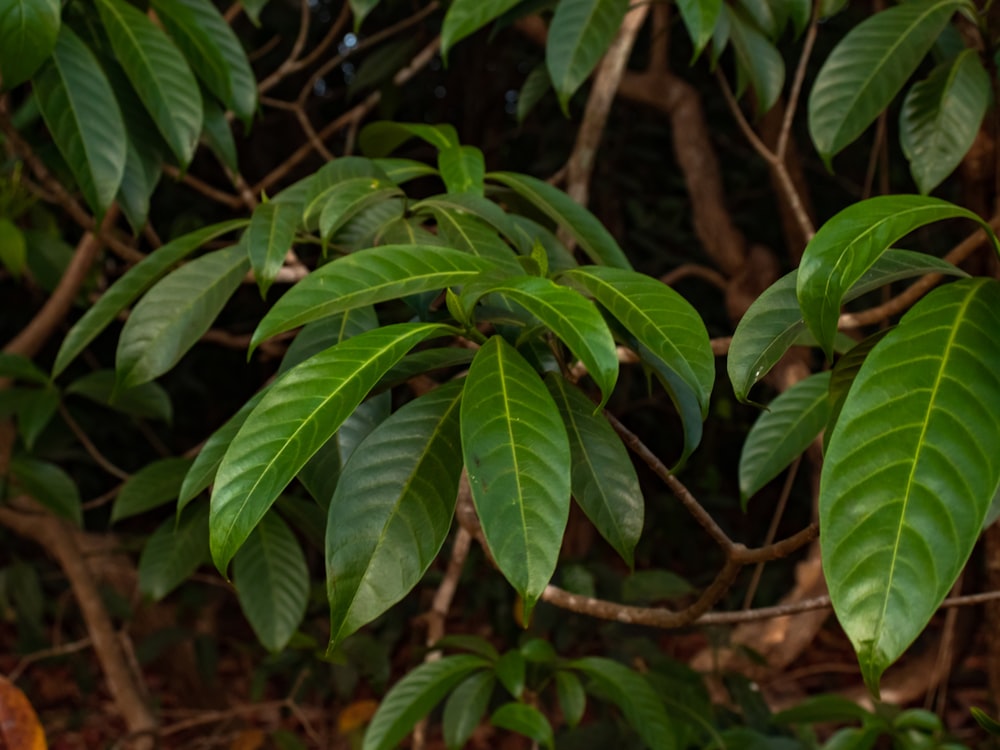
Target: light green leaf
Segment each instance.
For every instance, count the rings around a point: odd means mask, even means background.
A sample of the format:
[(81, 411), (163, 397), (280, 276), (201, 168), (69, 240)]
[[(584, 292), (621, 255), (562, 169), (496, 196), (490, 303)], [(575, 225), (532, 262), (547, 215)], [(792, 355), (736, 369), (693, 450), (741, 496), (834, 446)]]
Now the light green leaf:
[(203, 114), (200, 97), (191, 95), (197, 91), (197, 83), (184, 58), (163, 31), (138, 9), (123, 0), (97, 0), (97, 7), (115, 55), (170, 148), (182, 166), (186, 168), (192, 158), (202, 127)]
[(552, 88), (552, 82), (547, 68), (544, 63), (539, 63), (528, 75), (518, 94), (517, 103), (517, 119), (520, 126), (538, 103)]
[(783, 58), (773, 43), (750, 22), (738, 8), (730, 8), (729, 21), (730, 36), (737, 63), (738, 80), (737, 93), (740, 95), (748, 82), (752, 87), (757, 98), (757, 112), (759, 116), (769, 111), (781, 94), (784, 85), (785, 71)]
[(441, 54), (446, 60), (449, 51), (454, 44), (477, 31), (518, 4), (521, 0), (454, 0), (451, 4), (445, 17), (441, 33)]
[(697, 58), (711, 39), (721, 11), (722, 0), (678, 0), (677, 4), (683, 21), (690, 37), (694, 48), (693, 58)]
[[(406, 123), (391, 121), (380, 121), (365, 126), (359, 136), (359, 145), (362, 153), (374, 158), (387, 156), (402, 144), (414, 137), (420, 138), (439, 150), (460, 146), (457, 133), (453, 126), (445, 124), (439, 125), (429, 125), (418, 123)], [(451, 10), (455, 7), (453, 3)]]
[(185, 476), (192, 463), (192, 459), (179, 457), (162, 459), (149, 463), (126, 480), (119, 491), (111, 510), (111, 523), (146, 512), (176, 499)]
[(556, 405), (534, 371), (516, 350), (496, 335), (479, 349), (467, 375), (461, 413), (462, 447), (473, 498), (488, 546), (498, 566), (524, 600), (524, 619), (527, 623), (534, 605), (555, 569), (569, 510), (571, 456), (566, 432)]
[(295, 238), (301, 213), (301, 206), (293, 203), (271, 201), (260, 205), (255, 209), (246, 233), (245, 241), (252, 268), (253, 268), (262, 297), (266, 297), (268, 291), (281, 268)]
[(433, 176), (438, 174), (437, 170), (424, 163), (410, 159), (385, 157), (372, 160), (390, 179), (395, 185), (400, 185), (423, 176)]
[(316, 228), (322, 210), (328, 196), (328, 191), (343, 183), (354, 179), (365, 178), (382, 183), (390, 183), (388, 176), (372, 159), (362, 157), (348, 156), (329, 162), (304, 181), (304, 186), (289, 201), (299, 203), (303, 208), (303, 222), (310, 228)]
[(147, 540), (139, 559), (138, 572), (140, 593), (156, 601), (161, 600), (189, 577), (200, 566), (209, 561), (208, 538), (208, 504), (202, 504), (179, 517), (179, 521), (168, 517)]
[(892, 327), (887, 327), (876, 332), (857, 343), (842, 356), (838, 360), (832, 370), (829, 388), (830, 409), (824, 434), (823, 451), (826, 452), (833, 429), (838, 419), (850, 389), (865, 360), (875, 346), (888, 334)]
[(79, 395), (127, 415), (143, 418), (157, 419), (168, 423), (172, 422), (173, 410), (169, 396), (162, 386), (154, 382), (144, 383), (134, 387), (125, 388), (117, 387), (114, 370), (103, 369), (89, 373), (74, 381), (65, 390), (66, 395)]
[(865, 273), (894, 242), (922, 226), (948, 218), (961, 217), (972, 219), (984, 227), (996, 246), (996, 239), (988, 225), (974, 213), (948, 202), (930, 197), (909, 195), (888, 195), (877, 197), (851, 205), (834, 216), (823, 225), (806, 247), (798, 271), (796, 292), (805, 322), (828, 357), (832, 356), (833, 344), (841, 308), (846, 294)]
[(573, 497), (597, 529), (631, 568), (634, 564), (634, 549), (643, 529), (644, 506), (642, 494), (632, 462), (621, 441), (605, 419), (594, 414), (594, 405), (586, 396), (556, 373), (548, 373), (544, 381), (558, 407), (568, 435), (572, 458), (571, 483)]
[(431, 209), (437, 225), (438, 235), (448, 246), (494, 261), (515, 273), (521, 273), (521, 267), (516, 261), (516, 253), (498, 235), (496, 230), (478, 218), (461, 211), (442, 206)]
[(0, 0), (0, 84), (7, 90), (30, 78), (54, 50), (59, 33), (61, 8), (59, 0)]
[(855, 140), (889, 104), (915, 70), (955, 11), (963, 5), (963, 0), (913, 0), (889, 8), (864, 20), (844, 37), (825, 61), (812, 88), (809, 99), (809, 130), (817, 150), (828, 166), (833, 156)]
[(69, 28), (64, 26), (59, 31), (59, 37), (51, 58), (34, 78), (33, 89), (38, 106), (53, 138), (89, 206), (98, 214), (102, 214), (112, 203), (123, 178), (126, 159), (126, 133), (120, 110), (110, 85), (93, 53)]
[(628, 9), (629, 0), (561, 0), (557, 6), (550, 25), (546, 47), (546, 63), (552, 83), (564, 112), (568, 113), (568, 103), (573, 94), (590, 74), (613, 40)]
[(977, 50), (967, 49), (950, 61), (944, 62), (933, 69), (926, 79), (914, 85), (906, 96), (900, 115), (900, 144), (906, 157), (910, 162), (911, 173), (921, 193), (928, 194), (956, 168), (970, 148), (978, 132), (991, 97), (991, 85), (989, 76), (983, 68)]
[(19, 227), (6, 217), (0, 217), (0, 262), (8, 271), (15, 280), (20, 280), (26, 266), (27, 256), (27, 244), (23, 233)]
[(598, 264), (630, 269), (631, 265), (614, 239), (592, 213), (578, 204), (564, 192), (541, 180), (525, 175), (506, 172), (488, 173), (487, 178), (501, 183), (512, 189), (571, 234), (591, 260)]
[(14, 492), (26, 493), (55, 514), (71, 521), (78, 526), (82, 524), (82, 503), (77, 486), (71, 477), (59, 467), (52, 463), (24, 456), (12, 456), (9, 461), (8, 470), (10, 479), (14, 486)]
[(52, 380), (28, 358), (22, 355), (0, 352), (0, 378), (6, 378), (43, 385), (49, 384)]
[(148, 289), (175, 264), (207, 242), (233, 230), (246, 225), (246, 220), (235, 220), (212, 225), (181, 236), (167, 243), (135, 265), (113, 284), (71, 329), (64, 339), (53, 366), (53, 377), (57, 376), (116, 318), (119, 313)]
[(461, 146), (442, 149), (438, 155), (438, 165), (440, 173), (445, 183), (448, 193), (472, 193), (482, 197), (484, 193), (485, 162), (482, 152), (477, 148), (469, 146)]
[(286, 524), (274, 513), (267, 513), (253, 530), (233, 561), (233, 579), (240, 606), (261, 643), (270, 651), (277, 652), (286, 646), (304, 617), (309, 595), (309, 571), (299, 543)]
[(552, 728), (547, 718), (538, 709), (523, 703), (512, 702), (499, 707), (491, 717), (491, 722), (494, 726), (516, 732), (529, 738), (535, 743), (551, 750), (554, 748), (554, 736)]
[(410, 732), (417, 721), (425, 716), (457, 685), (474, 672), (489, 666), (489, 662), (481, 657), (467, 654), (447, 656), (439, 660), (424, 663), (409, 673), (389, 691), (380, 705), (365, 735), (362, 750), (392, 750)]
[(218, 471), (212, 499), (211, 540), (213, 559), (220, 571), (224, 571), (235, 553), (283, 489), (356, 408), (379, 378), (415, 344), (426, 338), (446, 332), (447, 327), (431, 324), (396, 324), (360, 334), (303, 362), (274, 383), (244, 423), (230, 445)]
[(51, 421), (57, 410), (60, 402), (60, 394), (54, 385), (42, 388), (7, 389), (17, 391), (16, 406), (18, 425), (18, 432), (26, 448), (31, 452), (38, 437)]
[(494, 202), (485, 198), (469, 193), (459, 193), (434, 196), (413, 204), (410, 208), (412, 214), (417, 215), (424, 213), (433, 214), (438, 211), (445, 210), (460, 214), (467, 214), (478, 218), (490, 225), (514, 243), (520, 251), (526, 253), (530, 251), (530, 246), (526, 247), (517, 244), (519, 238), (510, 216)]
[(442, 728), (446, 747), (450, 750), (461, 750), (477, 728), (488, 708), (496, 680), (492, 671), (485, 670), (473, 674), (456, 687), (445, 703), (442, 720)]
[(355, 19), (354, 28), (356, 33), (359, 30), (362, 23), (367, 15), (379, 4), (380, 0), (349, 0), (351, 9)]
[(580, 680), (573, 672), (566, 670), (558, 670), (555, 676), (557, 695), (560, 707), (567, 724), (571, 727), (576, 727), (582, 718), (586, 707), (586, 695)]
[(831, 373), (823, 372), (811, 376), (797, 383), (777, 397), (757, 419), (747, 436), (742, 449), (739, 465), (739, 482), (742, 505), (744, 509), (750, 497), (781, 473), (795, 458), (800, 456), (826, 425), (830, 411), (829, 386)]
[(1000, 282), (983, 278), (962, 280), (935, 290), (912, 307), (899, 324), (870, 353), (854, 382), (831, 438), (821, 477), (820, 523), (824, 570), (836, 614), (857, 652), (865, 682), (877, 696), (880, 676), (916, 638), (947, 594), (971, 552), (1000, 481), (1000, 457), (992, 447), (1000, 444), (1000, 347), (994, 334), (1000, 326)]

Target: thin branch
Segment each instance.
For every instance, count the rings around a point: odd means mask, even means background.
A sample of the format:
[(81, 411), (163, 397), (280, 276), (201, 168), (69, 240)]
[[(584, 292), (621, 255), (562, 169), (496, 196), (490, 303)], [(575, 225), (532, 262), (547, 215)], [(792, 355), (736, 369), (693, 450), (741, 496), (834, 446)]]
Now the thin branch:
[(660, 277), (660, 281), (669, 286), (673, 286), (682, 280), (691, 277), (698, 278), (723, 291), (728, 288), (728, 281), (720, 272), (710, 267), (692, 263), (684, 263)]
[(76, 421), (62, 402), (58, 404), (59, 413), (83, 446), (85, 450), (98, 465), (108, 473), (124, 481), (129, 479), (130, 475), (118, 467), (103, 455), (90, 439), (86, 433)]
[(227, 207), (232, 210), (241, 210), (244, 206), (244, 202), (237, 196), (214, 187), (188, 173), (182, 175), (177, 168), (169, 164), (163, 164), (163, 172), (175, 180), (179, 181), (195, 190), (206, 197)]
[[(802, 461), (802, 455), (799, 455), (793, 462), (785, 479), (779, 499), (774, 511), (764, 542), (765, 546), (770, 545), (774, 540), (777, 534), (778, 527), (785, 511), (792, 487)], [(744, 599), (743, 609), (748, 611), (751, 607), (766, 563), (762, 561), (756, 564), (753, 574)]]
[(805, 38), (793, 79), (781, 129), (774, 153), (777, 160), (783, 163), (786, 157), (794, 116), (800, 99), (808, 62), (811, 56), (818, 30), (818, 9), (814, 8), (812, 16)]

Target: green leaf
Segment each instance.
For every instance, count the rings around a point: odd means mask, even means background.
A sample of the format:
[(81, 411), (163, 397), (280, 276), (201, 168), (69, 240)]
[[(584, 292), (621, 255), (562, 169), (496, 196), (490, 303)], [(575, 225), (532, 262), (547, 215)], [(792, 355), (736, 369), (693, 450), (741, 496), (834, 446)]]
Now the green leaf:
[(495, 261), (515, 273), (521, 273), (520, 265), (516, 263), (516, 253), (498, 235), (495, 229), (476, 217), (461, 211), (442, 206), (431, 209), (437, 225), (438, 236), (450, 247)]
[(964, 4), (963, 0), (912, 0), (892, 7), (869, 17), (849, 32), (833, 50), (822, 66), (809, 96), (809, 130), (817, 150), (829, 167), (832, 157), (856, 139), (889, 104), (915, 70), (955, 11)]
[(159, 180), (159, 173), (163, 163), (159, 154), (142, 150), (130, 131), (126, 141), (126, 158), (123, 176), (116, 198), (134, 232), (138, 233), (147, 222), (151, 197)]
[(824, 569), (836, 615), (855, 648), (866, 683), (877, 696), (879, 678), (919, 634), (950, 589), (972, 550), (1000, 480), (1000, 458), (991, 447), (1000, 444), (1000, 375), (1000, 348), (994, 334), (1000, 324), (1000, 283), (990, 279), (968, 279), (939, 288), (917, 303), (868, 356), (852, 387), (831, 438), (821, 477), (820, 522)]
[(606, 658), (591, 657), (570, 662), (570, 667), (584, 674), (600, 686), (602, 692), (620, 708), (629, 724), (636, 730), (642, 740), (650, 747), (659, 750), (674, 750), (677, 746), (675, 734), (663, 704), (648, 682), (639, 674), (617, 662)]
[[(478, 218), (490, 225), (514, 243), (517, 244), (518, 235), (510, 216), (495, 203), (482, 197), (469, 193), (459, 193), (434, 196), (423, 200), (410, 207), (411, 213), (417, 215), (424, 213), (434, 214), (442, 210), (448, 211), (459, 214), (468, 214)], [(530, 247), (518, 247), (523, 252), (530, 252)]]
[(499, 658), (494, 666), (494, 671), (498, 679), (508, 692), (514, 697), (520, 699), (524, 691), (526, 675), (526, 662), (522, 653), (518, 650), (509, 650)]
[(494, 663), (499, 657), (499, 653), (491, 643), (482, 636), (463, 634), (445, 635), (434, 644), (435, 648), (444, 649), (459, 649), (477, 654)]
[(346, 99), (350, 101), (361, 92), (389, 85), (396, 74), (407, 66), (419, 50), (421, 41), (419, 35), (404, 35), (386, 42), (369, 53), (353, 75), (347, 88)]
[(161, 600), (183, 582), (200, 566), (209, 561), (208, 536), (208, 504), (201, 504), (194, 509), (183, 514), (178, 521), (170, 517), (160, 525), (147, 540), (139, 559), (138, 572), (140, 593), (156, 601)]
[(59, 0), (0, 0), (0, 84), (7, 90), (30, 78), (54, 50), (59, 33), (61, 8)]
[(830, 694), (810, 697), (803, 700), (791, 708), (775, 714), (771, 717), (771, 721), (779, 725), (792, 724), (809, 724), (825, 722), (863, 722), (873, 715), (854, 701), (842, 696)]
[(833, 429), (838, 419), (850, 389), (865, 360), (872, 350), (892, 328), (887, 327), (867, 337), (856, 344), (838, 360), (831, 372), (829, 391), (830, 410), (824, 434), (823, 451), (826, 452)]
[(473, 672), (489, 666), (489, 662), (478, 656), (463, 654), (444, 657), (436, 661), (424, 663), (409, 673), (389, 691), (380, 705), (365, 735), (362, 750), (392, 750), (412, 729), (419, 719), (425, 716), (457, 685)]
[(302, 196), (296, 195), (290, 202), (300, 203), (303, 208), (303, 221), (307, 228), (314, 229), (318, 226), (318, 220), (331, 190), (336, 189), (345, 183), (364, 178), (371, 183), (387, 184), (391, 182), (388, 177), (373, 160), (362, 157), (349, 156), (339, 158), (326, 164), (306, 181)]
[(512, 189), (571, 234), (591, 260), (598, 264), (630, 269), (631, 265), (614, 239), (592, 213), (578, 204), (564, 192), (541, 180), (525, 175), (507, 172), (492, 172), (487, 177)]
[(257, 89), (256, 80), (242, 45), (230, 26), (210, 0), (153, 0), (152, 5), (164, 26), (198, 75), (212, 93), (228, 106), (245, 124), (249, 125), (257, 108)]
[(928, 194), (956, 168), (970, 148), (978, 132), (991, 97), (991, 85), (989, 76), (983, 68), (977, 50), (967, 49), (956, 57), (935, 67), (926, 79), (914, 85), (906, 96), (900, 115), (900, 144), (910, 164), (911, 173), (921, 193)]
[(566, 433), (556, 405), (534, 371), (519, 353), (497, 335), (479, 349), (467, 376), (461, 411), (462, 447), (473, 498), (487, 543), (500, 569), (524, 600), (524, 622), (528, 621), (534, 605), (554, 571), (569, 511), (571, 454)]
[(387, 175), (394, 184), (400, 185), (423, 176), (433, 176), (438, 174), (437, 170), (421, 162), (410, 159), (400, 158), (386, 158), (373, 159), (374, 163)]
[(131, 268), (111, 286), (71, 329), (64, 339), (53, 366), (53, 377), (58, 376), (116, 317), (124, 309), (148, 289), (175, 264), (207, 242), (233, 230), (246, 225), (246, 220), (235, 220), (211, 225), (179, 237), (164, 245)]
[(795, 384), (777, 397), (757, 419), (747, 436), (742, 449), (739, 465), (739, 482), (742, 505), (744, 509), (750, 497), (776, 477), (801, 454), (825, 427), (830, 413), (830, 400), (829, 396), (830, 372), (823, 372), (811, 376)]
[(629, 0), (561, 0), (557, 6), (550, 25), (546, 47), (546, 63), (552, 83), (564, 112), (568, 113), (568, 103), (573, 94), (590, 74), (615, 37), (629, 6)]
[(215, 98), (207, 91), (201, 88), (203, 115), (202, 131), (200, 139), (223, 165), (234, 173), (239, 170), (238, 155), (235, 141), (230, 123), (223, 108)]
[(49, 386), (44, 388), (18, 389), (17, 403), (18, 432), (27, 449), (31, 452), (37, 439), (56, 413), (60, 402), (60, 394), (54, 386)]
[[(796, 293), (798, 271), (792, 271), (770, 286), (751, 305), (736, 328), (729, 350), (727, 363), (728, 373), (738, 400), (745, 403), (751, 387), (765, 376), (791, 346), (797, 343), (806, 329)], [(922, 253), (893, 249), (886, 250), (844, 296), (846, 302), (892, 282), (933, 272), (955, 276), (968, 276), (965, 272), (945, 261)]]
[[(318, 225), (321, 236), (325, 239), (330, 237), (362, 211), (376, 203), (404, 195), (397, 187), (372, 178), (357, 178), (340, 183), (330, 188), (321, 196), (322, 206)], [(306, 223), (310, 223), (307, 216)]]
[(545, 249), (550, 275), (579, 266), (576, 260), (557, 237), (549, 230), (531, 219), (520, 215), (511, 215), (510, 217), (517, 235), (523, 238), (519, 245), (534, 248), (539, 244)]
[(27, 255), (27, 244), (23, 233), (19, 227), (6, 217), (0, 217), (0, 262), (10, 273), (15, 280), (20, 280), (26, 267)]
[(994, 719), (981, 709), (977, 707), (971, 707), (970, 710), (977, 723), (992, 736), (1000, 736), (1000, 722)]
[(166, 458), (149, 463), (129, 478), (120, 489), (111, 510), (111, 523), (140, 514), (176, 499), (185, 476), (192, 463), (192, 459), (184, 458)]
[(59, 151), (65, 160), (88, 205), (98, 214), (102, 214), (112, 203), (123, 178), (126, 159), (126, 133), (120, 110), (110, 85), (94, 55), (70, 29), (64, 26), (59, 31), (58, 41), (49, 61), (34, 77), (33, 89), (38, 106)]
[(586, 694), (580, 680), (574, 673), (567, 670), (558, 670), (555, 677), (558, 701), (565, 720), (568, 726), (576, 727), (582, 719), (586, 706)]
[(294, 338), (286, 351), (277, 373), (282, 374), (314, 355), (360, 333), (376, 328), (380, 323), (373, 306), (357, 308), (320, 319), (306, 325)]
[(52, 380), (28, 358), (22, 355), (0, 352), (0, 378), (6, 378), (43, 385), (49, 384)]
[(16, 491), (24, 492), (58, 516), (70, 520), (78, 526), (82, 524), (82, 503), (77, 486), (71, 477), (55, 464), (24, 456), (15, 456), (10, 458), (8, 472)]
[(496, 680), (494, 674), (490, 671), (485, 670), (473, 674), (456, 687), (446, 701), (443, 713), (442, 726), (445, 744), (448, 750), (460, 750), (471, 737), (487, 710)]
[(722, 0), (678, 0), (678, 9), (692, 42), (694, 49), (693, 59), (697, 58), (712, 38), (721, 10)]
[(469, 146), (461, 146), (442, 149), (438, 155), (438, 165), (440, 173), (445, 183), (448, 193), (472, 193), (480, 196), (484, 195), (485, 162), (482, 152), (477, 148)]
[(233, 579), (240, 606), (261, 643), (270, 651), (277, 652), (286, 646), (304, 617), (308, 601), (310, 580), (307, 565), (299, 543), (286, 524), (274, 512), (265, 515), (251, 533), (233, 561)]
[[(264, 7), (270, 0), (240, 0), (240, 4), (243, 8), (245, 12), (255, 26), (259, 26), (260, 22), (259, 16)], [(366, 0), (355, 0), (359, 2), (363, 2)], [(373, 0), (367, 0), (369, 3)], [(373, 1), (378, 3), (378, 0)]]
[(447, 331), (446, 327), (432, 324), (396, 324), (360, 334), (305, 361), (274, 383), (248, 417), (231, 443), (219, 468), (212, 498), (211, 541), (213, 559), (220, 571), (224, 571), (235, 553), (283, 489), (356, 408), (379, 378), (415, 344), (429, 337)]
[(92, 372), (72, 382), (65, 390), (66, 395), (78, 395), (125, 414), (141, 418), (157, 419), (168, 423), (172, 421), (173, 411), (169, 395), (159, 384), (151, 382), (128, 388), (117, 387), (114, 371), (107, 369)]
[(571, 473), (572, 494), (591, 522), (631, 568), (634, 564), (634, 548), (642, 532), (644, 511), (642, 492), (631, 460), (623, 444), (606, 420), (594, 414), (594, 405), (586, 396), (556, 373), (548, 373), (545, 378), (546, 385), (558, 407), (568, 435), (572, 458)]
[(785, 71), (783, 58), (773, 43), (748, 20), (738, 8), (731, 8), (729, 15), (731, 40), (737, 63), (739, 85), (736, 92), (741, 94), (747, 82), (751, 85), (756, 96), (758, 116), (770, 110), (781, 94), (784, 85)]
[(163, 31), (138, 9), (123, 0), (97, 0), (98, 9), (113, 50), (132, 84), (182, 168), (186, 168), (193, 156), (201, 129), (203, 116), (201, 98), (192, 94), (197, 91), (197, 82), (184, 58)]
[(116, 366), (118, 381), (124, 388), (150, 381), (170, 370), (210, 327), (249, 269), (246, 247), (242, 243), (207, 254), (179, 268), (158, 282), (135, 307), (123, 328), (117, 349)]
[[(838, 213), (823, 225), (806, 247), (798, 271), (796, 291), (805, 323), (830, 358), (841, 307), (847, 293), (890, 246), (899, 239), (922, 226), (948, 218), (961, 217), (972, 219), (984, 227), (996, 246), (997, 241), (990, 228), (974, 213), (945, 201), (925, 196), (903, 195), (889, 195), (872, 198), (852, 205)], [(918, 5), (923, 0), (913, 0)]]
[(438, 553), (451, 526), (462, 467), (460, 450), (459, 417), (462, 389), (461, 380), (435, 390), (412, 401), (379, 425), (363, 440), (345, 466), (330, 505), (327, 526), (326, 565), (331, 616), (331, 647), (387, 610), (407, 594), (418, 583)]
[[(457, 133), (453, 126), (445, 124), (439, 125), (429, 125), (418, 123), (406, 123), (391, 121), (380, 121), (365, 126), (359, 136), (359, 145), (362, 152), (370, 157), (385, 157), (402, 144), (414, 137), (422, 139), (439, 150), (460, 146)], [(453, 3), (451, 10), (455, 7)]]
[(448, 248), (413, 245), (387, 245), (356, 252), (333, 261), (317, 269), (282, 296), (261, 321), (252, 337), (251, 351), (263, 341), (279, 333), (334, 314), (416, 293), (439, 290), (454, 285), (466, 283), (484, 272), (496, 269), (496, 265), (487, 260)]
[(552, 728), (546, 716), (534, 707), (522, 703), (512, 702), (499, 707), (491, 717), (491, 722), (494, 726), (516, 732), (529, 738), (534, 742), (552, 750), (554, 746), (554, 736)]
[(520, 126), (538, 103), (552, 88), (552, 84), (547, 67), (542, 63), (533, 68), (528, 75), (518, 94), (517, 103), (517, 121)]
[(255, 209), (246, 233), (246, 246), (250, 260), (262, 297), (266, 297), (268, 290), (274, 281), (295, 238), (301, 213), (301, 206), (294, 203), (269, 201), (260, 205)]
[(362, 23), (367, 15), (379, 4), (380, 0), (349, 0), (352, 13), (355, 19), (354, 28), (356, 33), (359, 30)]
[(441, 54), (446, 60), (449, 51), (455, 43), (477, 31), (518, 4), (521, 0), (453, 0), (444, 19), (441, 34)]

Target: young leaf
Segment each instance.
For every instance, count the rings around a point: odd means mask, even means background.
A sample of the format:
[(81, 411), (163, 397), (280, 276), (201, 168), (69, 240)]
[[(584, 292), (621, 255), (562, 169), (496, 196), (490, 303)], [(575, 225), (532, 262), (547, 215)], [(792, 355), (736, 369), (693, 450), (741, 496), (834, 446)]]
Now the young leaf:
[(254, 211), (245, 238), (248, 255), (261, 292), (262, 297), (266, 297), (268, 291), (281, 268), (294, 239), (301, 215), (301, 206), (296, 203), (271, 201), (260, 205)]
[(524, 621), (529, 619), (531, 610), (554, 571), (569, 511), (571, 454), (566, 433), (556, 405), (534, 371), (516, 350), (496, 335), (479, 349), (467, 375), (461, 410), (462, 448), (473, 498), (488, 546), (498, 566), (524, 600)]
[(381, 614), (408, 593), (422, 577), (440, 550), (452, 523), (462, 465), (460, 456), (459, 417), (462, 381), (444, 386), (410, 402), (374, 429), (361, 443), (345, 466), (330, 504), (327, 526), (326, 561), (331, 618), (331, 647)]
[(118, 105), (110, 85), (93, 53), (68, 27), (62, 26), (50, 60), (36, 75), (33, 82), (35, 99), (57, 147), (64, 158), (88, 205), (98, 214), (103, 214), (113, 201), (123, 177), (126, 159), (126, 132)]
[(445, 17), (441, 33), (441, 54), (446, 60), (449, 51), (454, 44), (475, 32), (490, 22), (494, 20), (518, 4), (521, 0), (455, 0), (451, 4)]
[(499, 707), (491, 717), (491, 722), (494, 726), (516, 732), (530, 738), (533, 742), (551, 750), (554, 748), (554, 736), (552, 728), (547, 718), (538, 709), (522, 703), (512, 702)]
[(866, 19), (848, 33), (834, 49), (821, 68), (809, 97), (809, 130), (817, 150), (829, 167), (833, 156), (855, 140), (889, 104), (915, 70), (955, 11), (963, 5), (963, 0), (913, 0), (882, 11)]
[(231, 443), (219, 468), (212, 497), (211, 544), (213, 559), (220, 571), (224, 571), (235, 553), (284, 488), (356, 408), (382, 375), (418, 342), (449, 330), (444, 326), (429, 324), (397, 324), (363, 333), (306, 360), (274, 383), (248, 417)]
[(256, 526), (233, 561), (233, 579), (240, 606), (261, 643), (270, 651), (277, 652), (285, 647), (304, 617), (308, 601), (310, 580), (307, 564), (298, 541), (285, 523), (274, 513), (268, 513)]
[[(405, 142), (414, 137), (420, 138), (439, 150), (460, 146), (457, 133), (453, 126), (445, 124), (439, 125), (429, 125), (417, 123), (406, 123), (391, 121), (381, 121), (370, 124), (363, 128), (359, 136), (359, 145), (362, 152), (372, 158), (385, 157)], [(454, 2), (448, 12), (453, 12), (456, 6)], [(473, 0), (477, 5), (482, 4), (482, 0)]]
[(135, 473), (124, 483), (119, 491), (111, 510), (111, 523), (140, 514), (176, 499), (184, 478), (192, 463), (192, 459), (180, 457), (163, 459), (151, 462)]
[(448, 193), (471, 193), (483, 197), (484, 191), (485, 164), (482, 152), (477, 148), (469, 146), (460, 146), (441, 150), (438, 155), (438, 165), (440, 173), (445, 183)]
[(0, 4), (0, 82), (5, 90), (9, 90), (20, 83), (29, 79), (53, 52), (59, 34), (61, 8), (59, 0), (6, 0)]
[(865, 682), (877, 696), (880, 675), (919, 634), (949, 590), (972, 550), (1000, 480), (1000, 457), (989, 447), (1000, 444), (1000, 424), (994, 418), (1000, 408), (1000, 347), (992, 333), (1000, 327), (1000, 283), (990, 279), (968, 279), (939, 288), (917, 303), (867, 357), (850, 391), (829, 444), (821, 478), (820, 522), (824, 569), (835, 611), (857, 652)]
[(116, 368), (119, 385), (127, 387), (147, 382), (170, 370), (210, 327), (249, 269), (249, 262), (243, 242), (234, 246), (207, 254), (183, 266), (158, 282), (134, 308), (122, 331), (117, 350)]
[(65, 390), (66, 395), (79, 395), (116, 411), (135, 417), (160, 420), (167, 423), (172, 422), (173, 410), (169, 395), (159, 384), (152, 382), (129, 388), (116, 387), (115, 372), (109, 369), (93, 371), (72, 382)]
[(10, 458), (8, 470), (11, 481), (19, 491), (26, 493), (55, 514), (71, 521), (78, 526), (82, 524), (82, 503), (77, 486), (71, 477), (55, 464), (24, 456), (15, 456)]
[(442, 726), (445, 744), (448, 750), (461, 750), (474, 732), (488, 708), (496, 680), (492, 671), (484, 670), (473, 674), (456, 687), (446, 701), (443, 713)]
[(694, 48), (693, 60), (697, 58), (711, 39), (721, 11), (722, 0), (678, 0), (677, 6)]
[(147, 540), (139, 559), (138, 572), (140, 593), (158, 602), (184, 581), (200, 566), (209, 561), (208, 538), (208, 504), (201, 504), (181, 516), (179, 521), (168, 517)]
[(922, 81), (914, 85), (906, 96), (900, 115), (900, 144), (910, 164), (911, 173), (921, 193), (928, 194), (954, 170), (971, 147), (978, 132), (991, 97), (991, 85), (989, 76), (983, 68), (976, 50), (966, 49), (952, 60), (940, 64)]

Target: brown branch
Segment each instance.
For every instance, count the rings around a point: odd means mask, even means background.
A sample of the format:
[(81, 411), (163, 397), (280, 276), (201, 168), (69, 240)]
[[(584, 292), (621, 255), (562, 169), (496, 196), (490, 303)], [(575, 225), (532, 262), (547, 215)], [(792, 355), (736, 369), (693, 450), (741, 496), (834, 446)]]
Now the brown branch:
[(183, 183), (208, 198), (223, 205), (232, 210), (241, 210), (244, 206), (244, 202), (237, 196), (212, 186), (189, 173), (182, 174), (174, 165), (164, 164), (162, 168), (163, 172), (172, 178)]
[(60, 415), (83, 446), (88, 455), (103, 469), (108, 473), (124, 481), (130, 478), (129, 474), (115, 465), (100, 452), (83, 429), (72, 416), (61, 400), (58, 406)]
[(660, 277), (660, 281), (669, 286), (673, 286), (682, 280), (691, 277), (698, 278), (723, 291), (727, 290), (728, 282), (724, 276), (715, 269), (694, 263), (684, 263)]

